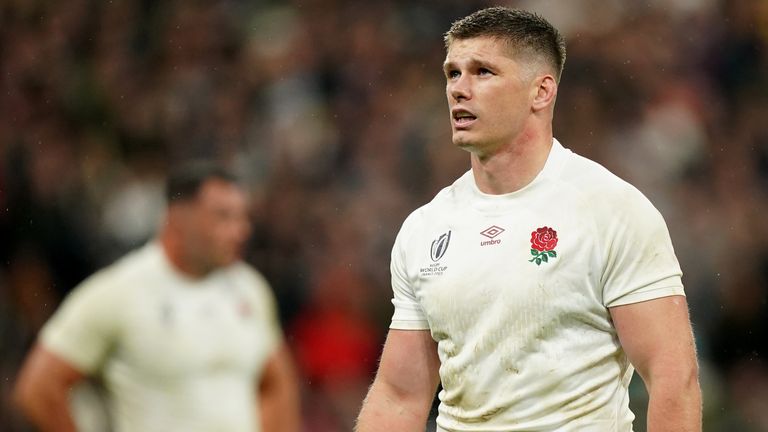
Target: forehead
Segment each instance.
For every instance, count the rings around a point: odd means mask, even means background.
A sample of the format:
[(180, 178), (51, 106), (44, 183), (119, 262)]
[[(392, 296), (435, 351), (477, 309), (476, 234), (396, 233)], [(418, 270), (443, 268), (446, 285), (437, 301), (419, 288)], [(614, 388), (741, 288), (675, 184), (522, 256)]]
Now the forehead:
[(198, 197), (199, 202), (202, 204), (229, 205), (238, 206), (246, 204), (246, 195), (243, 189), (238, 185), (234, 183), (220, 179), (212, 178), (204, 182), (201, 187)]
[(472, 38), (453, 40), (447, 50), (445, 64), (471, 61), (489, 61), (512, 60), (512, 51), (508, 42), (496, 37), (485, 36)]

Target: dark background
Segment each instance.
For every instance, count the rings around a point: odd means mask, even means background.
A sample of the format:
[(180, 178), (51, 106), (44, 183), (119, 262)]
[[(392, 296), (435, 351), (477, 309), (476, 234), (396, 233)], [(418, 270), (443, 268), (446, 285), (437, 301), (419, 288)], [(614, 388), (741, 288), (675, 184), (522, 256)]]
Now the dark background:
[[(188, 158), (209, 157), (236, 166), (253, 192), (255, 231), (247, 256), (270, 280), (280, 304), (282, 322), (301, 369), (306, 432), (349, 431), (374, 370), (390, 315), (389, 252), (402, 219), (468, 168), (468, 155), (452, 146), (441, 66), (444, 55), (441, 36), (452, 21), (492, 2), (467, 0), (363, 2), (336, 0), (270, 1), (0, 0), (0, 431), (29, 431), (7, 400), (20, 362), (46, 318), (79, 280), (151, 237), (162, 211), (162, 181), (169, 167)], [(700, 354), (706, 431), (768, 431), (768, 304), (768, 55), (768, 2), (764, 0), (530, 1), (504, 3), (539, 11), (565, 33), (569, 52), (556, 109), (555, 135), (566, 146), (601, 163), (642, 190), (665, 215), (682, 268)], [(643, 387), (637, 382), (631, 387), (640, 431), (644, 430)]]

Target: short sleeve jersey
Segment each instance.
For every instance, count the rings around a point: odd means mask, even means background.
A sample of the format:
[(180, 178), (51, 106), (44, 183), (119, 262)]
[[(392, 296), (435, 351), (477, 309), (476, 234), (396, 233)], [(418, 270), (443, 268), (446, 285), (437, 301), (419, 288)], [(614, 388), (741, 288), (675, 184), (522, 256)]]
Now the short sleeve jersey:
[(276, 348), (282, 337), (270, 288), (256, 271), (242, 262), (217, 271), (202, 279), (190, 279), (177, 272), (171, 265), (159, 244), (151, 243), (92, 276), (73, 291), (41, 332), (41, 342), (48, 349), (85, 373), (102, 376), (110, 397), (110, 410), (116, 432), (205, 431), (258, 431), (257, 393), (258, 381), (267, 358)]
[(633, 369), (619, 343), (608, 308), (683, 293), (681, 273), (663, 217), (639, 191), (598, 164), (571, 152), (555, 140), (543, 169), (531, 183), (519, 191), (503, 195), (486, 195), (477, 188), (470, 171), (406, 219), (397, 237), (392, 253), (391, 270), (395, 309), (391, 329), (427, 329), (438, 344), (441, 384), (438, 431), (631, 431), (634, 416), (628, 407), (627, 389)]

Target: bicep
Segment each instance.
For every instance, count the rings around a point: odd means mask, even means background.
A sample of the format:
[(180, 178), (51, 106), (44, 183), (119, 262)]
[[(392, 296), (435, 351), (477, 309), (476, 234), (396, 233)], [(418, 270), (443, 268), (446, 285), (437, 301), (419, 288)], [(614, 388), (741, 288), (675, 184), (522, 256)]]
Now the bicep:
[(96, 373), (106, 361), (119, 338), (126, 302), (131, 301), (122, 294), (127, 291), (104, 279), (104, 274), (99, 274), (76, 288), (64, 301), (60, 307), (42, 329), (38, 339), (51, 352), (86, 373)]
[(685, 373), (696, 368), (696, 354), (686, 299), (684, 296), (675, 295), (637, 303), (613, 307), (610, 311), (620, 342), (629, 360), (636, 368), (644, 380), (648, 381), (659, 374), (673, 373)]
[(32, 349), (20, 371), (16, 387), (17, 397), (22, 400), (35, 394), (52, 390), (67, 390), (85, 378), (85, 374), (70, 363), (38, 343)]
[(439, 371), (440, 363), (437, 351), (437, 345), (428, 330), (402, 330), (390, 329), (384, 347), (378, 371), (376, 381), (383, 385), (396, 395), (409, 398), (416, 398), (431, 402), (439, 382)]
[(262, 427), (264, 431), (298, 431), (300, 427), (300, 408), (298, 384), (292, 359), (290, 353), (284, 343), (270, 355), (266, 363), (258, 386)]
[(297, 386), (297, 379), (294, 364), (289, 349), (283, 344), (275, 350), (266, 361), (262, 375), (258, 385), (260, 392), (267, 393), (279, 386)]

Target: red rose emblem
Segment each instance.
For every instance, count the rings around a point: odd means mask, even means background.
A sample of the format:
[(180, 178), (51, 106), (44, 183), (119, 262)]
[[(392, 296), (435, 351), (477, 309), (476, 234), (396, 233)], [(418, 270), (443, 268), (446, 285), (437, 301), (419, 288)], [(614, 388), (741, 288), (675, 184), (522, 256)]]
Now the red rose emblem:
[(539, 252), (550, 251), (554, 250), (558, 242), (557, 233), (554, 229), (545, 226), (537, 229), (538, 230), (532, 232), (531, 239), (531, 247)]

